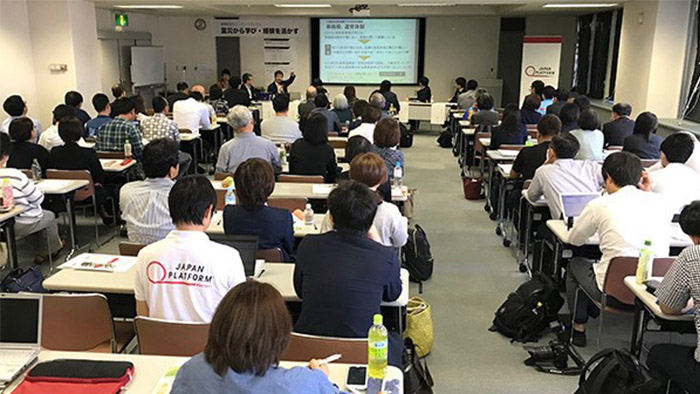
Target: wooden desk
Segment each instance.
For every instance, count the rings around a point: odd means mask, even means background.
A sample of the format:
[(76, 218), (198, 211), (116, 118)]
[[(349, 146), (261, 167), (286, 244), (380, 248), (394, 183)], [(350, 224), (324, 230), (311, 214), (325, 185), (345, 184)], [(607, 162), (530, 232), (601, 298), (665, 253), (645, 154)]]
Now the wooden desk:
[[(271, 197), (291, 198), (304, 197), (310, 199), (317, 199), (326, 200), (331, 190), (337, 186), (333, 184), (293, 183), (277, 182)], [(400, 202), (407, 201), (408, 189), (405, 185), (400, 189), (396, 188), (392, 188), (392, 201)], [(227, 190), (221, 186), (221, 181), (216, 181), (211, 181), (214, 188), (218, 190)], [(316, 194), (313, 190), (316, 189)]]
[[(624, 283), (635, 296), (635, 313), (631, 344), (631, 352), (639, 357), (642, 349), (644, 336), (649, 320), (654, 320), (660, 328), (659, 331), (673, 331), (685, 333), (695, 333), (694, 314), (669, 315), (662, 312), (660, 306), (658, 305), (656, 296), (648, 292), (645, 285), (637, 285), (635, 276), (629, 276), (624, 279)], [(660, 281), (664, 278), (653, 278)]]
[[(164, 356), (159, 356), (124, 354), (95, 353), (85, 352), (63, 352), (44, 350), (39, 354), (39, 361), (46, 361), (58, 359), (80, 359), (114, 361), (128, 361), (134, 363), (134, 374), (133, 379), (126, 387), (126, 393), (143, 394), (148, 394), (152, 393), (158, 382), (167, 369), (182, 363), (188, 358)], [(328, 365), (330, 374), (329, 379), (343, 390), (346, 390), (345, 383), (348, 368), (352, 365), (335, 362)], [(392, 380), (399, 380), (399, 389), (403, 391), (403, 373), (397, 367), (389, 366), (387, 372), (387, 379)], [(297, 362), (281, 361), (280, 366), (287, 368), (298, 366), (307, 366), (307, 363)], [(9, 386), (5, 391), (10, 394), (22, 380), (18, 380)]]
[(76, 249), (76, 234), (75, 229), (76, 225), (76, 221), (74, 209), (74, 197), (75, 191), (88, 185), (90, 181), (84, 180), (72, 180), (50, 179), (45, 179), (40, 181), (36, 184), (37, 188), (42, 191), (45, 195), (52, 195), (59, 196), (65, 201), (66, 207), (66, 212), (69, 218), (69, 225), (71, 240), (71, 249), (66, 258), (67, 260), (72, 256)]
[[(350, 164), (345, 162), (339, 162), (341, 163), (337, 163), (337, 165), (341, 170), (341, 172), (345, 172), (350, 170)], [(286, 160), (282, 165), (282, 173), (284, 173), (288, 174), (289, 172), (289, 164)]]
[(114, 173), (122, 173), (132, 167), (136, 164), (136, 160), (132, 159), (126, 164), (121, 164), (126, 160), (120, 159), (99, 159), (102, 167), (105, 172)]
[(0, 213), (0, 228), (4, 229), (6, 234), (6, 239), (8, 247), (8, 259), (11, 269), (18, 268), (18, 262), (15, 231), (14, 227), (15, 221), (15, 217), (19, 215), (24, 211), (24, 207), (15, 206), (9, 211), (4, 213)]
[[(311, 234), (320, 234), (321, 225), (325, 216), (324, 214), (314, 214), (314, 226), (307, 226), (302, 223), (299, 226), (295, 220), (294, 227), (294, 236), (297, 238), (301, 238)], [(213, 217), (210, 226), (207, 230), (207, 233), (212, 234), (224, 234), (223, 221), (223, 211), (216, 211)]]

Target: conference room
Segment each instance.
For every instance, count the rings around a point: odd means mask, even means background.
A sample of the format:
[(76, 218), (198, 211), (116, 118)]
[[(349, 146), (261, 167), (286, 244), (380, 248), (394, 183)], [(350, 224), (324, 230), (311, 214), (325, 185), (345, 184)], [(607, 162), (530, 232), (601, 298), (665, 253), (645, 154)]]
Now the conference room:
[(623, 393), (700, 393), (700, 276), (700, 107), (699, 0), (535, 0), (407, 0), (403, 2), (188, 0), (10, 0), (0, 2), (0, 102), (0, 392), (269, 393)]

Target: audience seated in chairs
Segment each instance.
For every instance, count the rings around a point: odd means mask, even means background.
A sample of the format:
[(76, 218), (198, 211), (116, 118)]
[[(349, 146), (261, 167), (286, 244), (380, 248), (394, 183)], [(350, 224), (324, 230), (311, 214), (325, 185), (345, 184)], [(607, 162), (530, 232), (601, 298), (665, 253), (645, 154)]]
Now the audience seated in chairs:
[(336, 159), (334, 150), (328, 142), (328, 133), (326, 117), (321, 113), (312, 112), (310, 115), (302, 132), (303, 138), (296, 141), (292, 144), (289, 154), (289, 173), (295, 175), (322, 175), (326, 183), (335, 183), (338, 175)]

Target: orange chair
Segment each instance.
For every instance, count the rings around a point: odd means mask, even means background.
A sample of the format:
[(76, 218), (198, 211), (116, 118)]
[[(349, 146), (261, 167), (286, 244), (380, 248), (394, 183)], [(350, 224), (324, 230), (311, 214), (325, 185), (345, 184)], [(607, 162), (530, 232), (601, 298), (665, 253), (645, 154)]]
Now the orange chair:
[(347, 144), (347, 140), (331, 140), (329, 142), (333, 149), (346, 149)]
[(291, 175), (283, 174), (278, 176), (278, 182), (283, 183), (311, 183), (320, 184), (324, 183), (324, 179), (322, 175)]
[(134, 336), (133, 325), (129, 322), (114, 322), (105, 296), (101, 294), (44, 294), (43, 299), (42, 326), (42, 347), (52, 350), (63, 351), (85, 351), (121, 353)]
[(279, 246), (274, 248), (266, 249), (258, 249), (255, 258), (258, 259), (262, 259), (267, 262), (280, 263), (284, 262), (283, 254)]
[(129, 256), (136, 257), (141, 249), (142, 249), (148, 245), (143, 244), (127, 242), (120, 242), (119, 247), (119, 251), (120, 255), (125, 256)]
[(367, 364), (367, 359), (368, 355), (367, 351), (368, 343), (366, 338), (342, 338), (318, 336), (296, 333), (292, 333), (289, 344), (287, 349), (280, 359), (286, 361), (308, 362), (311, 359), (321, 359), (333, 354), (338, 353), (342, 354), (342, 358), (339, 362), (353, 364)]
[(169, 356), (190, 357), (203, 351), (207, 343), (209, 331), (209, 323), (204, 323), (176, 322), (137, 316), (134, 321), (134, 325), (138, 342), (140, 354), (145, 355), (156, 355)]
[(269, 206), (274, 207), (286, 209), (292, 212), (297, 209), (304, 210), (308, 202), (308, 198), (302, 197), (296, 198), (270, 197), (267, 202)]

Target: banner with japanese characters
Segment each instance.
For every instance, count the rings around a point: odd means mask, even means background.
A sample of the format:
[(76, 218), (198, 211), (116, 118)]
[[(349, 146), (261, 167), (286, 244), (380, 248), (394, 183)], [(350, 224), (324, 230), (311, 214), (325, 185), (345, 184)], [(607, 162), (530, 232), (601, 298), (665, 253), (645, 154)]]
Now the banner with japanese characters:
[(240, 37), (273, 37), (284, 38), (301, 37), (305, 35), (307, 30), (300, 24), (298, 19), (272, 18), (246, 18), (244, 19), (216, 19), (215, 29), (217, 36)]

